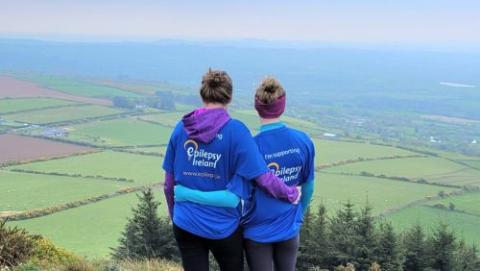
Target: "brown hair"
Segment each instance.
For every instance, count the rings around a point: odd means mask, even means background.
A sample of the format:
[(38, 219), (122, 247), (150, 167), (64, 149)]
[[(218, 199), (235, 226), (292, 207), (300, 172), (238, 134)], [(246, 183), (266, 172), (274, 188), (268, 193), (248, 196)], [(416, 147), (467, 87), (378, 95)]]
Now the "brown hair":
[(266, 77), (261, 83), (258, 88), (257, 88), (255, 97), (260, 101), (265, 104), (270, 104), (272, 103), (280, 97), (284, 95), (285, 95), (285, 91), (282, 86), (278, 80), (272, 77)]
[(200, 94), (202, 98), (203, 102), (210, 103), (219, 103), (225, 105), (231, 102), (233, 89), (232, 85), (232, 81), (228, 74), (224, 71), (220, 70), (213, 70), (209, 69), (207, 73), (203, 75), (202, 80), (202, 84), (200, 88)]

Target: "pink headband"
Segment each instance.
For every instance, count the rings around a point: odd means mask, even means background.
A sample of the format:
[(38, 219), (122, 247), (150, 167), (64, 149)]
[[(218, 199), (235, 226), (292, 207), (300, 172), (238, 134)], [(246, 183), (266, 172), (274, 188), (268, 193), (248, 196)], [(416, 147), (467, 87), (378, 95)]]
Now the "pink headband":
[(255, 108), (260, 116), (260, 117), (268, 119), (280, 117), (283, 113), (285, 109), (286, 101), (286, 95), (282, 95), (273, 102), (269, 104), (262, 103), (256, 96), (255, 101)]

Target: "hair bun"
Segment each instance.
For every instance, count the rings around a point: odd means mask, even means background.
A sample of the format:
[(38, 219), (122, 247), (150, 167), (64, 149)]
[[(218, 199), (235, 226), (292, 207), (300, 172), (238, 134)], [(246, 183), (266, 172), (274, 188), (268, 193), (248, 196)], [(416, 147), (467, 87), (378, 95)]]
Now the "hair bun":
[(278, 90), (279, 86), (279, 84), (275, 79), (271, 78), (267, 78), (263, 83), (263, 90), (268, 93), (274, 93)]
[(204, 83), (210, 87), (213, 88), (217, 87), (222, 84), (222, 83), (225, 79), (225, 73), (221, 71), (215, 71), (209, 70), (209, 72), (205, 75), (204, 79)]

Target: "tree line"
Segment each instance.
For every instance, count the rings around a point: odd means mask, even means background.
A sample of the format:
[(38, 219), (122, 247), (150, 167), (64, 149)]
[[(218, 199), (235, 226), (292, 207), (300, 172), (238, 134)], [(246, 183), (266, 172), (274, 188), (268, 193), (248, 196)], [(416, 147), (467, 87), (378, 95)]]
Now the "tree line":
[[(419, 223), (414, 225), (404, 233), (397, 233), (391, 223), (380, 220), (372, 214), (372, 208), (367, 205), (357, 210), (352, 203), (347, 202), (333, 216), (328, 216), (325, 206), (321, 205), (313, 212), (307, 211), (301, 233), (301, 243), (297, 263), (297, 270), (305, 271), (309, 270), (358, 270), (373, 271), (378, 270), (399, 271), (403, 270), (414, 271), (431, 271), (435, 270), (446, 271), (469, 271), (480, 270), (480, 263), (479, 254), (476, 246), (467, 244), (464, 240), (459, 239), (447, 225), (441, 223), (431, 232), (425, 230)], [(112, 255), (117, 259), (146, 259), (162, 258), (170, 260), (179, 261), (179, 256), (173, 235), (169, 218), (159, 218), (157, 209), (160, 203), (156, 202), (152, 190), (146, 189), (139, 197), (140, 202), (137, 207), (133, 209), (133, 215), (128, 221), (117, 248), (113, 249)]]

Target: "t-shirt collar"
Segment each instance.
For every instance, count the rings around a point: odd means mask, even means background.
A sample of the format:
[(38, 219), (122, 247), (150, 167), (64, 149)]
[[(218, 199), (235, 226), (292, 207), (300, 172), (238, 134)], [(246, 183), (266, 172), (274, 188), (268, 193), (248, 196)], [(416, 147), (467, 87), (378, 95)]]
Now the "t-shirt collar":
[(264, 132), (280, 128), (285, 127), (286, 125), (284, 122), (280, 121), (278, 122), (270, 123), (261, 125), (260, 130), (260, 132)]

